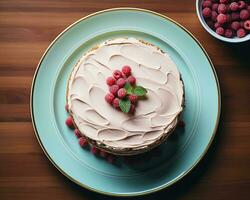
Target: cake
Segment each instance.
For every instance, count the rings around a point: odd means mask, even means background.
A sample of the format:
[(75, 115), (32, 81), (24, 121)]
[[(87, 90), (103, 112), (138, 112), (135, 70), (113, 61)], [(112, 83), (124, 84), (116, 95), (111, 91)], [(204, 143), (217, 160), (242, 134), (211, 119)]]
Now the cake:
[[(73, 120), (74, 125), (87, 140), (92, 145), (103, 151), (117, 155), (134, 155), (148, 151), (165, 141), (175, 128), (178, 122), (180, 115), (183, 110), (184, 94), (184, 88), (181, 76), (175, 64), (168, 55), (156, 46), (144, 41), (133, 38), (119, 38), (106, 41), (90, 50), (79, 59), (73, 68), (68, 81), (66, 97), (69, 113)], [(136, 84), (143, 86), (147, 91), (146, 97), (137, 102), (135, 112), (132, 114), (122, 112), (118, 109), (115, 109), (105, 101), (105, 96), (109, 91), (109, 87), (106, 83), (107, 77), (112, 76), (113, 71), (117, 69), (121, 70), (123, 66), (130, 66), (134, 77), (136, 77)]]

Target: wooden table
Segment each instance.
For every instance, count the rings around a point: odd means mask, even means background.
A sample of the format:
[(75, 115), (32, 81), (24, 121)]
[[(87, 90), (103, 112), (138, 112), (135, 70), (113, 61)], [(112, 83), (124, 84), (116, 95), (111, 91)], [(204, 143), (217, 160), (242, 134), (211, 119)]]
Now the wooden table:
[(214, 142), (207, 155), (193, 172), (175, 186), (161, 192), (146, 197), (142, 197), (138, 199), (214, 199), (248, 199), (250, 194), (250, 106), (250, 43), (234, 45), (223, 43), (211, 37), (201, 26), (195, 12), (195, 0), (162, 1), (158, 0), (136, 1), (129, 0), (121, 2), (116, 0), (110, 0), (106, 2), (89, 0), (70, 1), (64, 0), (14, 0), (10, 1), (0, 0), (0, 133), (0, 199), (61, 199), (109, 199), (81, 188), (64, 177), (48, 160), (39, 145), (35, 137), (31, 122), (29, 103), (30, 88), (33, 75), (40, 58), (47, 47), (59, 33), (76, 20), (93, 12), (108, 8), (124, 6), (146, 8), (163, 14), (175, 20), (183, 25), (195, 35), (205, 48), (213, 61), (220, 80), (222, 96), (222, 114), (218, 132)]

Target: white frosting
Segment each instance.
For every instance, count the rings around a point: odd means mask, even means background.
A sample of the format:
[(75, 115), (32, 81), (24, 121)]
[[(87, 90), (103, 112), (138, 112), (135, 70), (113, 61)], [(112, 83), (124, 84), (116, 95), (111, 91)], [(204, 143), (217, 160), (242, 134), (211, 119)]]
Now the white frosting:
[[(145, 44), (133, 38), (124, 39), (120, 38), (104, 42), (96, 49), (91, 51), (82, 57), (74, 68), (69, 81), (67, 98), (70, 110), (77, 126), (82, 133), (91, 139), (114, 148), (133, 148), (137, 149), (144, 148), (158, 140), (162, 135), (170, 132), (176, 125), (178, 116), (182, 110), (183, 94), (183, 85), (177, 68), (168, 55), (155, 46)], [(109, 89), (106, 83), (106, 77), (111, 76), (114, 69), (120, 69), (125, 65), (129, 65), (132, 69), (132, 73), (136, 78), (137, 84), (146, 88), (148, 92), (146, 100), (139, 100), (134, 115), (129, 115), (115, 109), (105, 102), (104, 98)]]

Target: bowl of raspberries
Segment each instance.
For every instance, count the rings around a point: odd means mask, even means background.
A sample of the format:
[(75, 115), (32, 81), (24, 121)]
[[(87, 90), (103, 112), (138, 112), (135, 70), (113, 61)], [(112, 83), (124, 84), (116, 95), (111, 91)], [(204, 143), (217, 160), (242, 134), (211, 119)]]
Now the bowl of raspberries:
[(216, 38), (226, 42), (236, 43), (240, 42), (249, 41), (250, 39), (250, 0), (240, 0), (242, 1), (236, 0), (196, 0), (196, 9), (198, 17), (202, 25), (210, 34)]

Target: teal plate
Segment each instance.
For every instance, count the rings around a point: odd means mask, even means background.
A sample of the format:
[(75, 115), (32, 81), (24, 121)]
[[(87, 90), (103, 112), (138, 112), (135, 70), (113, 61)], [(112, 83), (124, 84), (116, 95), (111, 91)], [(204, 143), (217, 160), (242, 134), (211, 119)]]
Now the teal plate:
[[(220, 93), (218, 80), (213, 66), (207, 54), (198, 41), (183, 27), (167, 17), (151, 11), (132, 8), (119, 8), (101, 11), (88, 16), (74, 23), (59, 35), (48, 48), (41, 59), (34, 77), (31, 93), (31, 112), (34, 129), (39, 142), (45, 153), (50, 160), (63, 174), (76, 183), (87, 189), (104, 194), (118, 196), (133, 196), (151, 193), (167, 187), (175, 183), (191, 171), (206, 153), (215, 135), (220, 115)], [(64, 124), (67, 114), (64, 109), (67, 80), (74, 64), (82, 54), (92, 47), (108, 39), (116, 38), (118, 37), (133, 37), (144, 40), (156, 45), (169, 54), (181, 73), (185, 87), (185, 108), (182, 116), (186, 125), (184, 130), (177, 131), (178, 137), (166, 141), (160, 148), (162, 153), (148, 161), (146, 157), (144, 163), (132, 166), (121, 163), (117, 165), (112, 165), (103, 160), (96, 157), (78, 145), (76, 137)]]

